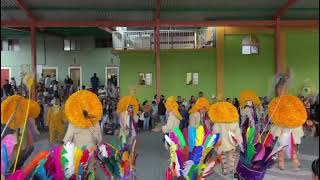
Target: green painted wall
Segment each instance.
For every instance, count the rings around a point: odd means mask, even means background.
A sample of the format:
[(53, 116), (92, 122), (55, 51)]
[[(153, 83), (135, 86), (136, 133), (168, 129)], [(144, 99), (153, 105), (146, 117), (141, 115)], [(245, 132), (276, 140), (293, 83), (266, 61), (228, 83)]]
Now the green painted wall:
[[(205, 50), (164, 50), (160, 52), (161, 64), (161, 94), (165, 95), (165, 97), (172, 96), (176, 96), (180, 95), (184, 97), (188, 98), (192, 95), (197, 95), (199, 91), (203, 91), (208, 98), (213, 94), (215, 94), (216, 80), (215, 67), (216, 69), (215, 60), (215, 49), (207, 49)], [(151, 51), (129, 51), (120, 53), (120, 91), (121, 95), (127, 95), (129, 92), (128, 87), (138, 85), (138, 76), (139, 72), (153, 72), (153, 82), (152, 86), (138, 86), (137, 95), (140, 102), (147, 100), (151, 101), (156, 93), (156, 85), (155, 62), (154, 53)], [(199, 85), (186, 85), (186, 72), (199, 72)]]
[[(101, 83), (105, 84), (105, 67), (108, 65), (119, 65), (119, 58), (112, 55), (111, 48), (94, 48), (94, 37), (76, 37), (79, 43), (80, 47), (80, 51), (63, 51), (63, 39), (59, 37), (49, 36), (37, 36), (37, 63), (38, 67), (58, 67), (58, 80), (63, 81), (65, 77), (68, 73), (68, 67), (74, 64), (82, 66), (82, 83), (88, 87), (91, 86), (90, 79), (95, 71), (100, 79)], [(1, 67), (11, 67), (12, 71), (12, 76), (16, 78), (19, 84), (20, 78), (19, 80), (20, 64), (31, 64), (31, 48), (30, 46), (31, 42), (29, 37), (20, 37), (20, 51), (11, 52), (9, 51), (1, 51)]]
[(303, 85), (303, 81), (308, 78), (312, 80), (312, 81), (316, 87), (317, 92), (319, 92), (319, 32), (289, 32), (288, 35), (288, 52), (287, 56), (288, 60), (288, 67), (292, 69), (293, 73), (293, 79), (289, 85), (289, 92), (293, 94), (298, 94), (301, 86)]
[(260, 54), (256, 55), (243, 55), (241, 47), (242, 35), (225, 35), (224, 60), (224, 97), (234, 98), (235, 97), (239, 97), (241, 91), (246, 89), (250, 89), (256, 92), (258, 96), (265, 96), (270, 95), (271, 91), (271, 87), (273, 75), (275, 70), (274, 59), (274, 40), (272, 35), (256, 35), (260, 43)]
[[(137, 95), (138, 99), (141, 103), (145, 100), (152, 100), (154, 95), (156, 92), (155, 66), (154, 53), (151, 51), (128, 51), (126, 52), (124, 51), (119, 53), (120, 61), (120, 96), (129, 95), (129, 88), (133, 87), (137, 87)], [(152, 73), (152, 86), (138, 86), (138, 77), (140, 72), (143, 73)]]
[[(189, 99), (191, 95), (197, 96), (199, 91), (203, 91), (205, 96), (208, 98), (215, 94), (216, 90), (216, 54), (215, 49), (205, 49), (201, 50), (172, 50), (162, 51), (160, 55), (161, 59), (161, 93), (167, 97), (171, 95), (176, 96), (181, 95), (181, 96)], [(199, 72), (199, 85), (186, 85), (186, 72)]]

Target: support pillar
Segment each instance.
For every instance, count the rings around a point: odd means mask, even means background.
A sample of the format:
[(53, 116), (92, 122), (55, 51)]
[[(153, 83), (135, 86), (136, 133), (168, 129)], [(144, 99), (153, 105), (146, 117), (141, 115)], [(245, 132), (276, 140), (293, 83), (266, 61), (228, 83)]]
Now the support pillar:
[(32, 72), (34, 75), (34, 85), (32, 87), (32, 92), (31, 90), (32, 95), (32, 99), (36, 100), (36, 93), (37, 79), (37, 75), (36, 77), (37, 73), (36, 60), (36, 29), (34, 25), (32, 26), (31, 27), (31, 58)]
[(216, 83), (216, 91), (217, 95), (216, 96), (218, 100), (222, 100), (224, 97), (224, 27), (217, 27), (216, 30), (216, 42), (217, 40), (216, 47), (216, 54), (217, 58), (216, 63), (216, 73), (217, 78)]
[(160, 82), (160, 0), (157, 0), (156, 3), (156, 21), (154, 35), (154, 46), (156, 62), (156, 81), (157, 97), (157, 101), (160, 102), (160, 98), (161, 94), (160, 89), (161, 89)]
[(283, 71), (281, 61), (281, 56), (282, 58), (281, 51), (282, 53), (281, 46), (281, 40), (280, 23), (280, 18), (277, 18), (276, 20), (275, 29), (274, 38), (275, 46), (274, 44), (275, 50), (275, 68), (276, 72), (274, 73), (278, 74), (282, 72)]

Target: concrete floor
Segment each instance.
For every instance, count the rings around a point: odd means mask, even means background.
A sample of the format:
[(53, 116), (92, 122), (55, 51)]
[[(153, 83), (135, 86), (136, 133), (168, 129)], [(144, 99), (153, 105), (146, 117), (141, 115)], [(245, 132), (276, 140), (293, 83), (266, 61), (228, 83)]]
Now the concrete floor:
[[(138, 134), (137, 141), (137, 151), (139, 155), (137, 159), (136, 166), (137, 175), (139, 180), (161, 180), (165, 179), (165, 171), (169, 164), (169, 154), (165, 149), (162, 142), (162, 134), (158, 133), (150, 132), (142, 132)], [(282, 171), (275, 167), (267, 171), (265, 176), (265, 180), (309, 180), (311, 179), (311, 164), (313, 160), (319, 157), (319, 138), (310, 137), (306, 137), (302, 140), (302, 144), (300, 148), (301, 162), (302, 163), (301, 170), (297, 172), (291, 171), (291, 165), (287, 160), (286, 165), (286, 170)], [(47, 132), (41, 135), (41, 139), (36, 143), (35, 150), (29, 159), (41, 150), (49, 148), (48, 136)], [(211, 179), (220, 180), (233, 179), (233, 175), (225, 176), (221, 175), (221, 170), (219, 164), (215, 169), (215, 173), (207, 179), (213, 180)], [(102, 172), (98, 170), (96, 174), (96, 179), (100, 180), (104, 180), (106, 179)], [(116, 137), (113, 136), (104, 136), (105, 142), (109, 142)]]

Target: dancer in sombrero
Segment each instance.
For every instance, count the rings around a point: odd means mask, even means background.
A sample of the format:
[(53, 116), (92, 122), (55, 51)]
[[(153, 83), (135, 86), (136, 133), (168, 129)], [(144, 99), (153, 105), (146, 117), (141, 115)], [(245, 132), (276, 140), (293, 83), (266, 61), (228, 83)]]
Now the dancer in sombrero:
[(198, 99), (195, 104), (189, 111), (190, 116), (189, 117), (189, 126), (194, 126), (196, 129), (199, 125), (203, 125), (206, 133), (211, 130), (210, 123), (207, 119), (206, 113), (208, 110), (210, 105), (208, 100), (206, 98), (202, 97)]
[(256, 93), (250, 90), (245, 90), (240, 93), (240, 97), (241, 115), (241, 124), (242, 130), (246, 129), (246, 127), (256, 127), (260, 119), (260, 110), (261, 102), (259, 98), (256, 94)]
[(163, 126), (162, 125), (162, 130), (165, 134), (170, 132), (171, 131), (176, 127), (179, 127), (180, 121), (182, 118), (178, 109), (179, 105), (178, 104), (175, 100), (173, 96), (169, 96), (167, 100), (165, 105), (167, 113), (167, 124)]
[[(102, 141), (102, 136), (100, 128), (99, 123), (98, 123), (102, 116), (102, 106), (96, 94), (86, 90), (81, 90), (71, 95), (66, 102), (65, 107), (65, 115), (69, 122), (68, 128), (65, 136), (63, 140), (65, 144), (70, 142), (75, 144), (75, 146), (80, 147), (86, 146), (90, 151), (92, 153), (98, 148)], [(95, 163), (93, 157), (89, 162), (89, 171), (93, 171)]]
[(137, 99), (133, 96), (125, 96), (120, 99), (120, 100), (117, 106), (117, 113), (119, 114), (120, 128), (120, 132), (121, 144), (124, 145), (128, 143), (128, 144), (132, 144), (134, 141), (136, 137), (136, 123), (138, 122), (138, 118), (137, 114), (139, 109), (139, 104)]

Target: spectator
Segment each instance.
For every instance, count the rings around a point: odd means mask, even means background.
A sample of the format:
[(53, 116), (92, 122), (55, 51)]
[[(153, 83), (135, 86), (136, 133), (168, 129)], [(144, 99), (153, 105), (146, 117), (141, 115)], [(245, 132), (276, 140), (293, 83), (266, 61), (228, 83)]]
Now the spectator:
[(103, 87), (105, 86), (100, 86), (100, 87), (98, 91), (98, 95), (100, 99), (105, 99), (107, 96), (107, 92), (105, 88)]
[(179, 106), (181, 105), (183, 101), (182, 100), (181, 96), (178, 96), (177, 98), (177, 102)]
[(215, 95), (212, 95), (211, 102), (211, 104), (213, 104), (217, 102), (217, 99)]
[[(189, 103), (190, 105), (195, 103), (196, 101), (195, 96), (191, 96), (190, 99)], [(189, 108), (190, 108), (190, 107), (189, 106)]]
[(98, 88), (99, 84), (99, 78), (98, 78), (96, 73), (95, 72), (92, 78), (91, 76), (91, 86), (94, 92), (97, 93)]
[(16, 89), (16, 82), (14, 77), (12, 77), (10, 83), (13, 89)]
[(40, 113), (38, 117), (36, 119), (36, 123), (37, 127), (40, 132), (45, 130), (44, 117), (44, 108), (43, 103), (39, 98), (38, 101), (40, 108)]
[(6, 78), (5, 83), (3, 86), (4, 92), (7, 97), (13, 95), (13, 89), (11, 84), (9, 84), (9, 80), (7, 79)]
[(184, 97), (183, 100), (182, 105), (184, 105), (186, 110), (188, 109), (189, 105), (186, 99)]
[(51, 83), (51, 79), (50, 75), (47, 75), (45, 79), (45, 87), (48, 88), (50, 87)]
[(56, 81), (56, 77), (55, 73), (52, 73), (51, 76), (51, 81)]
[(181, 108), (180, 113), (183, 119), (180, 121), (180, 129), (183, 130), (183, 129), (188, 127), (188, 122), (189, 118), (188, 111), (186, 109), (185, 105), (181, 105)]
[(315, 160), (312, 162), (312, 164), (311, 168), (312, 170), (312, 180), (319, 180), (319, 158)]
[(161, 95), (159, 104), (158, 105), (158, 114), (162, 125), (166, 124), (166, 116), (165, 118), (166, 114), (165, 101), (164, 103), (165, 99), (163, 95)]
[(43, 73), (41, 73), (41, 76), (38, 81), (40, 83), (43, 85), (45, 85), (45, 78)]
[(82, 85), (81, 90), (86, 90), (86, 89), (85, 85)]
[(199, 95), (199, 98), (204, 96), (203, 92), (199, 92), (198, 97)]
[(310, 101), (309, 103), (308, 99), (307, 99), (303, 101), (305, 108), (307, 112), (308, 119), (310, 119), (310, 113), (311, 115), (310, 108)]
[(238, 112), (239, 115), (240, 113), (240, 107), (239, 100), (236, 98), (234, 98), (232, 102), (233, 105), (237, 108)]
[(151, 116), (151, 112), (152, 108), (151, 107), (148, 103), (148, 101), (144, 101), (142, 105), (144, 107), (142, 107), (144, 119), (144, 123), (143, 128), (145, 130), (149, 130), (150, 120)]
[(226, 102), (232, 103), (230, 98), (226, 98)]
[(152, 108), (151, 123), (152, 126), (150, 126), (154, 128), (158, 119), (158, 106), (155, 100), (153, 100), (152, 103)]
[(72, 80), (71, 82), (70, 91), (69, 92), (69, 96), (76, 92), (78, 88), (76, 86), (73, 82)]

